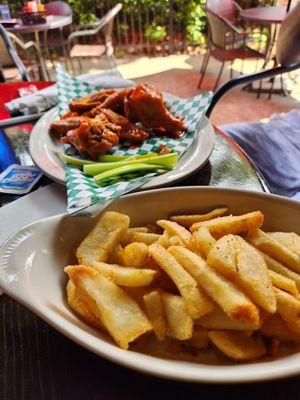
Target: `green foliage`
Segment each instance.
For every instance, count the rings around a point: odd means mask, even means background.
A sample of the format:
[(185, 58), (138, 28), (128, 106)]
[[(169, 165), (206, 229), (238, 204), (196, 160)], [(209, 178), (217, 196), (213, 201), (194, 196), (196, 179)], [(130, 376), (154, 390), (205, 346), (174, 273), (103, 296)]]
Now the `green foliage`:
[(162, 26), (158, 25), (154, 22), (153, 22), (146, 28), (145, 33), (146, 38), (153, 41), (162, 41), (167, 35), (167, 31), (165, 26)]

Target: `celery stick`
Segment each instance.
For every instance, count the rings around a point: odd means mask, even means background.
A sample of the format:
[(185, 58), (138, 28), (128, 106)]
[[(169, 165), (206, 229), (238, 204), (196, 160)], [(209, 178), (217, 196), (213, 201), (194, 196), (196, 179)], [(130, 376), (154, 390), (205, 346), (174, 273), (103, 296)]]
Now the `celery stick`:
[(135, 163), (137, 164), (124, 165), (118, 168), (116, 168), (112, 170), (103, 172), (93, 177), (95, 181), (97, 184), (102, 181), (101, 180), (113, 177), (113, 176), (122, 175), (131, 172), (143, 170), (150, 170), (161, 169), (160, 165), (153, 164)]
[(94, 162), (90, 160), (86, 160), (73, 157), (67, 155), (63, 153), (62, 152), (59, 156), (61, 160), (65, 162), (66, 163), (70, 164), (77, 167), (81, 167), (87, 164), (94, 164)]
[(178, 159), (178, 155), (175, 151), (175, 153), (170, 153), (165, 155), (155, 156), (156, 157), (151, 156), (147, 158), (139, 159), (129, 159), (117, 162), (111, 163), (97, 163), (91, 164), (84, 166), (84, 172), (88, 175), (96, 175), (101, 173), (107, 171), (126, 165), (130, 165), (142, 162), (142, 163), (153, 164), (158, 164), (162, 167), (166, 169), (171, 169)]
[(135, 155), (137, 156), (131, 155), (105, 155), (99, 156), (99, 162), (115, 162), (132, 159), (141, 159), (147, 157), (152, 157), (157, 156), (157, 153), (151, 152), (149, 152), (149, 153), (141, 155)]

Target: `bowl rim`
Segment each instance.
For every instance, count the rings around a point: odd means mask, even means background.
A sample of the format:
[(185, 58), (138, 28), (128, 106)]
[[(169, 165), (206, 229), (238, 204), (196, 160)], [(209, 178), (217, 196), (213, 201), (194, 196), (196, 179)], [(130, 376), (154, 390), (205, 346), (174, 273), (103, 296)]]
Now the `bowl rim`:
[[(37, 306), (34, 297), (25, 297), (16, 292), (11, 284), (6, 284), (1, 277), (2, 272), (0, 268), (0, 279), (5, 293), (24, 305), (50, 325), (76, 343), (110, 361), (128, 368), (150, 375), (172, 380), (200, 383), (230, 384), (256, 382), (279, 379), (296, 375), (300, 373), (300, 353), (296, 353), (277, 360), (235, 365), (211, 365), (164, 359), (120, 349), (114, 344), (110, 344), (99, 338), (99, 347), (95, 348), (88, 340), (84, 340), (89, 333), (83, 329), (66, 320), (63, 316), (57, 315), (53, 312), (43, 312), (43, 306)], [(181, 191), (203, 191), (235, 193), (243, 196), (243, 194), (261, 198), (266, 198), (276, 202), (290, 204), (300, 208), (300, 202), (280, 196), (246, 189), (240, 189), (198, 186), (190, 186), (180, 187), (163, 188), (129, 194), (122, 197), (131, 198), (142, 196), (153, 193)], [(13, 238), (21, 232), (43, 222), (63, 218), (69, 214), (63, 213), (38, 220), (26, 225), (11, 235), (4, 242), (0, 247), (0, 255)], [(103, 211), (106, 207), (105, 205), (99, 212)]]

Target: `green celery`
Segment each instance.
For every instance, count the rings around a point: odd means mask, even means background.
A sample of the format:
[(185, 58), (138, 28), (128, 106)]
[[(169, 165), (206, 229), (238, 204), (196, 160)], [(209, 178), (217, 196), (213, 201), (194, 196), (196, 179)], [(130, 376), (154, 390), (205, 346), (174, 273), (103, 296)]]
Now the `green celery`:
[(103, 172), (95, 176), (94, 177), (94, 181), (98, 184), (103, 180), (111, 177), (125, 174), (137, 171), (145, 170), (146, 171), (150, 170), (149, 171), (158, 169), (162, 169), (160, 165), (153, 164), (137, 163), (136, 164), (124, 165), (118, 168), (116, 168), (112, 170)]
[(97, 175), (103, 172), (115, 169), (123, 166), (130, 165), (142, 162), (148, 164), (156, 164), (160, 165), (163, 169), (171, 169), (178, 159), (178, 155), (175, 151), (174, 153), (164, 154), (166, 155), (154, 156), (146, 157), (142, 159), (129, 159), (117, 162), (105, 163), (97, 163), (91, 164), (84, 166), (84, 172), (88, 175)]
[(141, 159), (147, 157), (152, 157), (157, 156), (157, 153), (151, 152), (149, 152), (149, 153), (141, 155), (135, 155), (137, 156), (131, 155), (105, 155), (99, 156), (99, 162), (115, 162), (132, 159)]
[(85, 160), (81, 159), (66, 155), (67, 154), (61, 153), (59, 156), (61, 160), (65, 162), (66, 163), (70, 164), (77, 167), (82, 167), (85, 165), (90, 164), (94, 164), (94, 162), (90, 160)]

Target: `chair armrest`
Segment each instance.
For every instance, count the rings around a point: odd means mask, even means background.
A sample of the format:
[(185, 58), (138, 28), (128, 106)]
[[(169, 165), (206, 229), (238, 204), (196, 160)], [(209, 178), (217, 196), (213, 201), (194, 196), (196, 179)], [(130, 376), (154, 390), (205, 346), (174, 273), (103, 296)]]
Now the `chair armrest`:
[(95, 29), (88, 29), (74, 32), (69, 35), (67, 41), (68, 41), (68, 45), (69, 47), (74, 40), (75, 39), (81, 37), (93, 36), (97, 35), (102, 28), (107, 24), (105, 23), (101, 23), (101, 20)]

